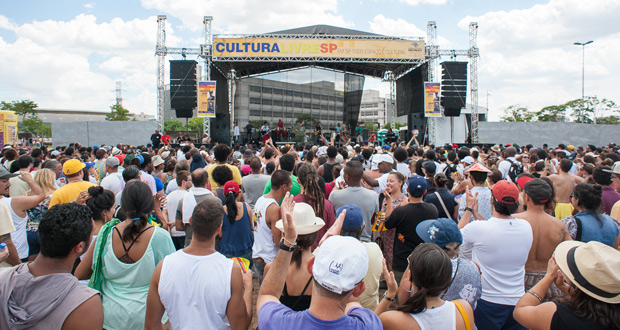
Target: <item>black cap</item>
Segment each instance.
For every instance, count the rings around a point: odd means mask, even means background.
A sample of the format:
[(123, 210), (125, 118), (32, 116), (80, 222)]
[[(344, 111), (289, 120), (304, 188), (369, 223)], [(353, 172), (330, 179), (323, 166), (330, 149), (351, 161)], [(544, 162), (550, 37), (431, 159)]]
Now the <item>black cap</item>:
[(14, 173), (10, 173), (4, 166), (0, 165), (0, 179), (7, 179), (18, 176), (20, 174)]
[(552, 189), (547, 182), (541, 179), (533, 179), (524, 184), (524, 189), (525, 193), (536, 203), (547, 203), (552, 196)]

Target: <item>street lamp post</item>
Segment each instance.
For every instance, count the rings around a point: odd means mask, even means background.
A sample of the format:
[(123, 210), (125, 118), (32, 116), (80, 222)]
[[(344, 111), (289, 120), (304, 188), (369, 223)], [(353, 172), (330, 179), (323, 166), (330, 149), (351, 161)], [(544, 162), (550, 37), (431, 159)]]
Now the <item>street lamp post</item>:
[[(585, 86), (585, 46), (594, 42), (592, 40), (584, 43), (579, 42), (575, 42), (574, 45), (582, 46), (582, 108), (585, 98), (585, 92), (584, 94)], [(584, 122), (585, 118), (584, 110), (582, 109), (580, 115), (582, 124)]]

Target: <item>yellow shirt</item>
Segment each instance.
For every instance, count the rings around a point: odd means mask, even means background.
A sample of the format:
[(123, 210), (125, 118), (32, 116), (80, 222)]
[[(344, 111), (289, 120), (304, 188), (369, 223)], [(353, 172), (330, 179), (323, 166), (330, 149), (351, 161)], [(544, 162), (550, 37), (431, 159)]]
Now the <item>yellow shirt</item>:
[(211, 191), (214, 191), (219, 188), (219, 185), (214, 181), (212, 177), (212, 173), (215, 168), (219, 166), (226, 166), (232, 171), (233, 177), (233, 181), (237, 182), (241, 187), (241, 183), (242, 185), (241, 177), (239, 169), (235, 166), (228, 164), (220, 164), (216, 165), (210, 165), (206, 170), (208, 174), (209, 183), (211, 188)]
[(89, 187), (96, 185), (86, 181), (75, 182), (69, 183), (62, 187), (56, 190), (52, 195), (49, 207), (50, 208), (55, 205), (69, 203), (75, 200), (79, 195), (83, 191), (87, 191)]
[[(16, 230), (14, 226), (9, 208), (4, 203), (0, 203), (0, 236), (7, 235)], [(9, 263), (5, 261), (0, 264), (0, 268), (5, 267), (11, 267), (13, 266)]]

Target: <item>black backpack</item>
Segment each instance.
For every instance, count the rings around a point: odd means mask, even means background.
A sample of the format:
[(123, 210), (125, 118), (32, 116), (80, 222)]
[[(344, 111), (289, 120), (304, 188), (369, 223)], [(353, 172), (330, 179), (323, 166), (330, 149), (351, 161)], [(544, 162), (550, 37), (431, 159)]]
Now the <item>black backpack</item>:
[(510, 168), (509, 169), (508, 174), (512, 182), (516, 183), (517, 176), (524, 172), (523, 171), (523, 165), (519, 162), (508, 160), (511, 164)]

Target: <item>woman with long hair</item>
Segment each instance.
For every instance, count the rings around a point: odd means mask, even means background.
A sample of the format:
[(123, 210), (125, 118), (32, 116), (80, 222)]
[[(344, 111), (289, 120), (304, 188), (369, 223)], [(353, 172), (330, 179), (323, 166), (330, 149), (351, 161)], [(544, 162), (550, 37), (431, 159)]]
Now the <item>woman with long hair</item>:
[[(384, 222), (391, 214), (395, 208), (399, 207), (402, 203), (407, 201), (408, 195), (402, 192), (402, 187), (405, 181), (404, 175), (399, 172), (391, 172), (388, 176), (387, 183), (382, 195), (378, 198), (384, 197), (381, 203), (380, 216), (375, 220), (381, 223), (376, 225), (376, 227), (383, 227), (379, 225)], [(394, 243), (396, 228), (391, 229), (379, 232), (379, 236), (376, 240), (381, 249), (388, 268), (390, 271), (392, 268), (392, 264)]]
[[(93, 228), (92, 243), (95, 241), (101, 229), (105, 223), (111, 221), (115, 212), (115, 196), (113, 192), (109, 190), (105, 190), (102, 186), (93, 186), (88, 188), (88, 198), (85, 203), (88, 206), (92, 213), (92, 218), (95, 224)], [(94, 246), (94, 244), (90, 244), (91, 250)], [(88, 261), (92, 264), (92, 260)], [(84, 258), (85, 254), (81, 256)]]
[(620, 241), (620, 230), (617, 222), (608, 215), (598, 212), (602, 204), (602, 186), (594, 184), (582, 183), (575, 186), (571, 198), (572, 205), (577, 212), (575, 215), (562, 219), (570, 234), (573, 239), (578, 241), (587, 242), (594, 240), (618, 249)]
[(434, 193), (426, 194), (424, 198), (424, 202), (433, 204), (437, 207), (438, 213), (438, 218), (448, 218), (457, 222), (458, 216), (458, 202), (456, 202), (455, 197), (446, 187), (449, 181), (444, 173), (435, 174), (435, 182), (437, 189)]
[[(313, 289), (313, 278), (307, 267), (308, 262), (313, 256), (311, 248), (317, 239), (317, 231), (325, 227), (325, 223), (321, 218), (316, 216), (312, 207), (308, 204), (301, 202), (296, 204), (288, 193), (282, 203), (282, 215), (292, 217), (298, 235), (296, 248), (292, 253), (291, 261), (288, 269), (284, 286), (280, 299), (281, 303), (295, 311), (302, 311), (309, 308)], [(274, 226), (284, 233), (284, 228), (281, 219)], [(272, 263), (265, 265), (264, 276), (266, 276)]]
[(125, 219), (114, 219), (106, 223), (101, 229), (98, 236), (95, 248), (89, 250), (85, 260), (93, 260), (91, 268), (86, 262), (82, 262), (74, 274), (80, 279), (86, 279), (90, 277), (89, 287), (96, 289), (101, 292), (101, 296), (104, 315), (104, 329), (140, 329), (144, 327), (147, 295), (152, 274), (157, 264), (167, 255), (175, 252), (174, 245), (167, 230), (151, 225), (149, 218), (153, 210), (158, 218), (164, 218), (160, 208), (161, 198), (155, 201), (147, 184), (137, 180), (128, 182), (122, 193), (121, 209)]
[(242, 196), (239, 185), (235, 181), (231, 180), (223, 184), (223, 190), (226, 200), (224, 207), (224, 213), (222, 227), (222, 236), (219, 243), (216, 247), (218, 252), (229, 258), (236, 257), (241, 257), (247, 259), (252, 263), (252, 247), (254, 242), (253, 227), (253, 213), (252, 209), (248, 203), (242, 202), (240, 200)]
[[(55, 183), (56, 181), (55, 173), (49, 169), (40, 169), (35, 175), (34, 180), (41, 188), (46, 198), (36, 206), (26, 211), (28, 217), (27, 228), (27, 240), (29, 248), (29, 256), (28, 258), (31, 262), (37, 256), (40, 250), (40, 242), (38, 228), (42, 215), (48, 210), (51, 199), (51, 196), (56, 189)], [(29, 190), (26, 195), (31, 195), (31, 191)]]
[[(436, 245), (429, 243), (424, 243), (417, 246), (408, 258), (409, 266), (402, 280), (408, 279), (411, 284), (410, 288), (401, 288), (401, 290), (411, 290), (411, 295), (398, 310), (383, 312), (389, 306), (382, 301), (375, 311), (379, 316), (385, 329), (474, 329), (474, 319), (472, 307), (466, 300), (445, 301), (441, 299), (442, 294), (450, 285), (452, 274), (452, 265), (450, 259), (446, 253)], [(395, 292), (396, 283), (391, 274), (388, 278), (388, 292)], [(386, 297), (392, 301), (395, 297)]]
[(317, 232), (316, 239), (312, 246), (312, 250), (314, 250), (327, 230), (332, 226), (336, 219), (333, 205), (326, 197), (325, 190), (320, 187), (316, 170), (312, 164), (308, 163), (302, 163), (297, 170), (297, 179), (301, 186), (302, 192), (294, 197), (293, 201), (297, 203), (303, 202), (309, 204), (314, 211), (316, 216), (324, 220), (326, 225)]
[[(553, 256), (549, 261), (546, 275), (532, 288), (525, 293), (518, 302), (513, 313), (515, 320), (528, 329), (540, 330), (557, 329), (620, 329), (620, 256), (620, 252), (600, 242), (592, 241), (586, 243), (574, 241), (566, 241), (559, 244), (556, 248)], [(549, 288), (554, 282), (566, 295), (556, 301), (542, 303)]]

